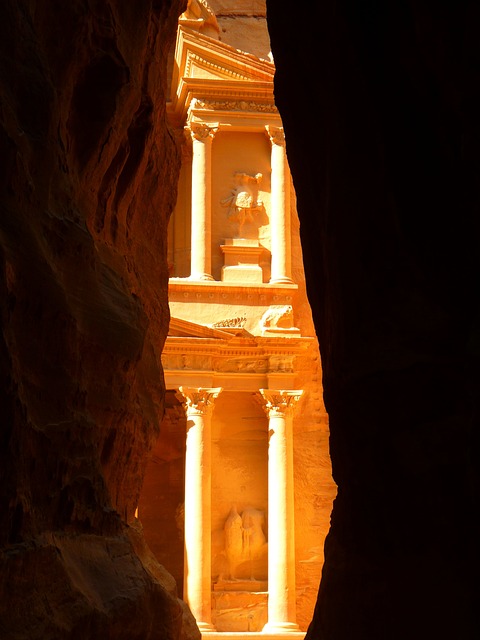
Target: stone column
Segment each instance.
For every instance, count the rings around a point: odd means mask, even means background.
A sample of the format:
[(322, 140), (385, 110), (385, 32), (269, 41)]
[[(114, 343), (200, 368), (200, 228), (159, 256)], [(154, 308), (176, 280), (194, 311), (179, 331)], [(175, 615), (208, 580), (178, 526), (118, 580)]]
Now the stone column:
[(214, 401), (222, 390), (221, 388), (191, 388), (182, 386), (179, 390), (185, 400), (185, 408), (187, 416), (187, 432), (185, 474), (185, 555), (184, 598), (196, 619), (200, 631), (215, 631), (211, 621), (211, 417)]
[(191, 213), (191, 272), (190, 279), (195, 280), (213, 280), (211, 273), (211, 162), (212, 140), (218, 128), (202, 123), (190, 123), (189, 128), (193, 145), (192, 170)]
[(303, 392), (299, 390), (293, 391), (260, 389), (269, 422), (268, 479), (268, 620), (262, 631), (266, 633), (283, 633), (298, 631), (299, 627), (296, 623), (295, 553), (293, 462), (293, 442), (292, 423), (293, 409)]
[(270, 219), (271, 241), (271, 274), (270, 283), (292, 283), (291, 274), (291, 248), (290, 225), (290, 183), (286, 157), (285, 140), (283, 127), (275, 127), (267, 126), (266, 129), (271, 142), (271, 204)]

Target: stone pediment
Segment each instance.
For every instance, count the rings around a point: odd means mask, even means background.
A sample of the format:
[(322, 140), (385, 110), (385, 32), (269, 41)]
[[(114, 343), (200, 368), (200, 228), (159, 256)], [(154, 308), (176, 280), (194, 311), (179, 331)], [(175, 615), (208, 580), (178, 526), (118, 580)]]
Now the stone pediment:
[(217, 100), (225, 99), (235, 93), (238, 100), (254, 100), (261, 96), (273, 104), (273, 83), (275, 68), (273, 63), (237, 49), (220, 41), (183, 26), (179, 26), (175, 54), (175, 62), (172, 82), (171, 111), (179, 122), (183, 119), (193, 98), (202, 99), (213, 97)]
[(193, 322), (178, 318), (171, 317), (169, 327), (169, 336), (182, 337), (208, 338), (225, 339), (229, 339), (232, 337), (231, 333), (214, 327), (210, 327)]
[(214, 78), (220, 80), (241, 80), (253, 82), (272, 82), (275, 68), (272, 62), (258, 58), (252, 54), (246, 53), (213, 38), (200, 34), (194, 30), (179, 26), (175, 56), (176, 66), (176, 72), (179, 78)]

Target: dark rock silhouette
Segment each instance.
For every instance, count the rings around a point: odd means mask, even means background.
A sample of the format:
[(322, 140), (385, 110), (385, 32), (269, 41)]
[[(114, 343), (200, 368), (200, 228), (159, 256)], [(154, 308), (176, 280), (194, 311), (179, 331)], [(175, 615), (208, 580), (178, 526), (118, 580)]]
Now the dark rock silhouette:
[(276, 67), (275, 96), (285, 127), (288, 156), (296, 188), (308, 290), (321, 350), (326, 408), (330, 416), (332, 465), (339, 492), (333, 510), (318, 603), (306, 640), (396, 640), (402, 638), (478, 638), (479, 384), (479, 106), (479, 9), (474, 3), (384, 2), (327, 1), (304, 7), (299, 28), (293, 27), (291, 13), (274, 1), (267, 1), (267, 17)]

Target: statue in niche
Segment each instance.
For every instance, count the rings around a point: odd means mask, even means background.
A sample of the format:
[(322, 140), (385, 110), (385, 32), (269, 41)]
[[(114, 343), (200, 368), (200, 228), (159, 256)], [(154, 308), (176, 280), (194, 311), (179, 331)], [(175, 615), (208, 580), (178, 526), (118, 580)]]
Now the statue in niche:
[(263, 578), (263, 575), (254, 575), (258, 573), (263, 574), (265, 570), (265, 563), (268, 545), (264, 531), (265, 521), (264, 511), (249, 507), (243, 510), (242, 515), (238, 513), (236, 505), (233, 505), (224, 525), (225, 554), (228, 568), (227, 575), (220, 578), (233, 581), (238, 580), (247, 580), (254, 581), (259, 578)]
[(234, 580), (236, 576), (236, 567), (239, 557), (241, 557), (243, 552), (243, 529), (242, 518), (238, 513), (236, 506), (235, 504), (232, 508), (224, 526), (225, 540), (225, 550), (228, 566), (229, 578)]
[(222, 206), (228, 207), (227, 216), (234, 226), (233, 238), (246, 238), (253, 239), (258, 237), (258, 227), (265, 223), (260, 214), (265, 210), (262, 202), (258, 195), (258, 188), (262, 178), (262, 174), (258, 173), (253, 176), (242, 172), (234, 172), (234, 187), (229, 196), (221, 201)]

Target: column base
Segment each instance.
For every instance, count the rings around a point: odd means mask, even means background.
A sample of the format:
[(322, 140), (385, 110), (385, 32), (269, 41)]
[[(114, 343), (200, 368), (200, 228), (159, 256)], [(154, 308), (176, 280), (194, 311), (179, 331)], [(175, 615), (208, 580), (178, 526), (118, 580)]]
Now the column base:
[(262, 632), (264, 634), (279, 634), (295, 632), (299, 632), (299, 627), (296, 623), (286, 622), (280, 622), (276, 623), (272, 622), (269, 622), (263, 627)]
[(210, 623), (206, 622), (198, 622), (197, 620), (197, 625), (201, 633), (204, 634), (202, 633), (216, 632), (216, 630), (214, 626)]
[(294, 282), (292, 279), (285, 276), (281, 276), (283, 277), (274, 278), (270, 278), (269, 284), (294, 284)]
[(194, 274), (189, 276), (187, 280), (196, 281), (214, 281), (214, 279), (212, 275), (205, 273), (201, 273), (203, 274)]

